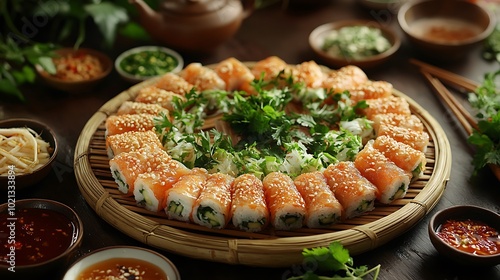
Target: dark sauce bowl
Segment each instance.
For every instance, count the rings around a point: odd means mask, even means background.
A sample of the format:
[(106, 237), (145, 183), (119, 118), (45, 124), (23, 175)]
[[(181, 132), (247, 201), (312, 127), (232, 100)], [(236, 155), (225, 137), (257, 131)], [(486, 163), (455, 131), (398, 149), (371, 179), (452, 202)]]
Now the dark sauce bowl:
[[(2, 244), (6, 244), (10, 247), (7, 250), (7, 262), (4, 261), (0, 262), (0, 279), (51, 279), (56, 270), (63, 266), (68, 265), (70, 261), (74, 256), (81, 244), (83, 236), (83, 225), (77, 214), (68, 206), (57, 201), (41, 199), (26, 199), (24, 200), (10, 201), (0, 205), (0, 213), (4, 217), (5, 214), (9, 214), (7, 219), (7, 224), (13, 222), (16, 228), (15, 233), (11, 231), (11, 229), (7, 227), (0, 229), (0, 237), (2, 240)], [(48, 211), (50, 215), (55, 212), (58, 217), (64, 217), (64, 221), (69, 221), (72, 225), (72, 231), (68, 247), (64, 250), (53, 257), (29, 264), (23, 264), (17, 259), (21, 259), (21, 252), (18, 250), (11, 251), (9, 240), (13, 239), (17, 242), (20, 242), (21, 212), (24, 210), (34, 210), (33, 213), (40, 213)], [(10, 210), (14, 211), (14, 215), (10, 216)], [(2, 253), (2, 259), (6, 256)], [(14, 258), (8, 255), (14, 255)], [(2, 223), (6, 222), (2, 219)]]
[(439, 253), (458, 264), (471, 267), (492, 266), (500, 264), (500, 252), (492, 255), (479, 255), (463, 251), (450, 245), (437, 235), (440, 226), (449, 220), (470, 220), (484, 223), (493, 228), (498, 232), (500, 232), (500, 216), (499, 214), (485, 208), (469, 205), (465, 205), (461, 206), (456, 206), (444, 209), (438, 212), (432, 216), (428, 226), (428, 231), (431, 242)]

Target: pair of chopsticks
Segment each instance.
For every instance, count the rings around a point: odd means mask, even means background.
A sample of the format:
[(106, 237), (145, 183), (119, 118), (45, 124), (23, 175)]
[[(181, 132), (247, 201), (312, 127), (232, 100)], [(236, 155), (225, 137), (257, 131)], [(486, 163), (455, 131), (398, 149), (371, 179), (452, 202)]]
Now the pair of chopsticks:
[(478, 130), (477, 122), (471, 114), (462, 106), (448, 89), (441, 81), (442, 80), (448, 85), (456, 88), (473, 92), (479, 87), (479, 84), (473, 81), (459, 75), (420, 61), (415, 59), (410, 59), (410, 63), (411, 63), (419, 67), (422, 74), (433, 88), (435, 92), (440, 96), (443, 101), (452, 111), (467, 133), (471, 135), (474, 129)]
[[(468, 134), (471, 135), (474, 129), (479, 130), (477, 123), (473, 116), (462, 106), (448, 89), (441, 81), (441, 80), (448, 85), (457, 88), (455, 89), (465, 90), (469, 92), (473, 92), (481, 85), (469, 79), (448, 71), (420, 61), (415, 59), (410, 59), (410, 63), (411, 63), (420, 68), (420, 71), (435, 91), (452, 111)], [(491, 164), (488, 164), (490, 168), (500, 182), (500, 166)]]

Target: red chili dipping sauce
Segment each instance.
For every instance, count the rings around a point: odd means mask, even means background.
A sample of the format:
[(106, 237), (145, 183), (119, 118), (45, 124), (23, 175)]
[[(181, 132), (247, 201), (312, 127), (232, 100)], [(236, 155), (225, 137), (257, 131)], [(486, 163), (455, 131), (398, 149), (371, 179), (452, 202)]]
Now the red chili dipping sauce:
[(74, 227), (73, 223), (64, 215), (53, 210), (36, 208), (17, 209), (14, 216), (10, 216), (6, 213), (0, 213), (0, 262), (4, 264), (12, 260), (12, 256), (14, 256), (16, 266), (37, 264), (51, 259), (63, 253), (72, 243), (72, 239)]
[(497, 230), (482, 222), (467, 219), (465, 220), (448, 220), (437, 229), (437, 235), (448, 244), (460, 250), (477, 255), (492, 255), (500, 253), (500, 238), (499, 233)]
[(123, 258), (112, 258), (93, 265), (87, 268), (78, 276), (77, 280), (97, 280), (101, 279), (112, 280), (116, 279), (145, 280), (168, 280), (167, 275), (157, 266), (148, 262), (139, 259)]

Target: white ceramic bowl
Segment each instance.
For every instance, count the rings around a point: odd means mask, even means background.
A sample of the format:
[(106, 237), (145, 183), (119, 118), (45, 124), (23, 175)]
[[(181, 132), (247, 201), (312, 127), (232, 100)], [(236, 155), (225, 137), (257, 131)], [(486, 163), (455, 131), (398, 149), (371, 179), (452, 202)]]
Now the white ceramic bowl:
[(64, 276), (63, 280), (76, 280), (79, 274), (89, 267), (103, 261), (115, 258), (122, 258), (137, 259), (148, 262), (155, 265), (165, 272), (169, 280), (180, 280), (181, 278), (177, 269), (169, 259), (154, 251), (140, 247), (126, 246), (112, 246), (96, 250), (76, 261), (69, 269)]
[(146, 76), (134, 75), (127, 72), (120, 65), (123, 60), (127, 57), (134, 54), (147, 51), (160, 51), (165, 53), (173, 57), (177, 61), (177, 65), (169, 72), (176, 73), (182, 70), (184, 66), (184, 62), (182, 56), (174, 50), (165, 47), (157, 46), (141, 46), (134, 48), (130, 49), (124, 52), (117, 57), (115, 61), (115, 68), (120, 75), (126, 80), (132, 83), (137, 83), (154, 77), (159, 75)]

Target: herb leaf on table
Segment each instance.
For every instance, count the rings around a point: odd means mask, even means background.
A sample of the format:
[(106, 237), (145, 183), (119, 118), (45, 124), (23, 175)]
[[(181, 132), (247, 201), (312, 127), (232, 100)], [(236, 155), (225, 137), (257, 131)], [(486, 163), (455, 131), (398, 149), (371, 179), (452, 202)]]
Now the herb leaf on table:
[[(318, 271), (308, 270), (304, 275), (288, 278), (288, 280), (311, 280), (315, 279), (326, 280), (345, 280), (349, 279), (354, 280), (360, 280), (369, 275), (374, 274), (372, 279), (377, 280), (381, 265), (378, 265), (369, 270), (367, 266), (354, 267), (353, 263), (353, 259), (350, 255), (348, 250), (342, 246), (341, 242), (334, 241), (327, 247), (307, 248), (303, 249), (304, 263), (315, 264), (310, 267), (316, 267)], [(320, 272), (330, 275), (318, 275)]]
[(472, 107), (476, 112), (476, 117), (478, 121), (479, 130), (475, 130), (468, 138), (469, 143), (476, 147), (476, 152), (473, 158), (474, 174), (484, 167), (489, 164), (500, 165), (500, 95), (497, 89), (496, 80), (500, 75), (500, 71), (487, 73), (481, 86), (477, 88), (475, 92), (469, 94), (469, 101)]

